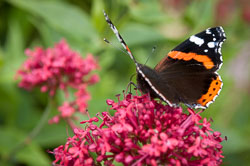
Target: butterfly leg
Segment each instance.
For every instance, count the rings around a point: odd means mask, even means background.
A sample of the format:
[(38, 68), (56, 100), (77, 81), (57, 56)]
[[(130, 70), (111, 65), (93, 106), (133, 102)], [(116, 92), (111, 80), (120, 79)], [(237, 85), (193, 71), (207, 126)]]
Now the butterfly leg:
[[(138, 88), (138, 86), (134, 83), (132, 81), (133, 77), (138, 73), (134, 73), (132, 76), (131, 74), (130, 81), (127, 86), (127, 90), (129, 86), (130, 90), (130, 94), (131, 92), (131, 84), (133, 84), (137, 90)], [(127, 91), (126, 90), (126, 92), (127, 92)]]
[(138, 87), (134, 82), (130, 81), (127, 86), (126, 91), (126, 95), (127, 93), (129, 88), (129, 93), (131, 93), (131, 85), (132, 85), (136, 88), (134, 89), (138, 89)]

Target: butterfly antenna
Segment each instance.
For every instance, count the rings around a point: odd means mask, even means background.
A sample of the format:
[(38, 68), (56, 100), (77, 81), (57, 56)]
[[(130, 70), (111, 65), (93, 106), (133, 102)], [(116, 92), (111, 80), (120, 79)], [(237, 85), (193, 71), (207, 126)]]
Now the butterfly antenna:
[(107, 43), (119, 50), (126, 54), (126, 55), (130, 55), (128, 53), (119, 47), (116, 46), (111, 42), (105, 38), (103, 40)]
[(127, 53), (137, 66), (137, 61), (135, 59), (126, 43), (120, 34), (117, 29), (112, 22), (104, 10), (103, 11), (106, 21), (109, 25), (113, 32), (114, 33), (121, 44), (126, 51)]
[(146, 64), (151, 56), (152, 56), (156, 49), (156, 46), (153, 46), (151, 54), (149, 54), (149, 56), (147, 58), (146, 62), (144, 64), (145, 66)]

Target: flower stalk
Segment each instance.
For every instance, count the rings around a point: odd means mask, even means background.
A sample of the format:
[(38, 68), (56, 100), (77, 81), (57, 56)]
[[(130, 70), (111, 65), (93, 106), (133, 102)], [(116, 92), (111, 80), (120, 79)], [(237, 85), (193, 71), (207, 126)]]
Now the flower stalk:
[(53, 103), (53, 97), (50, 97), (48, 101), (47, 105), (41, 117), (36, 125), (26, 137), (26, 138), (14, 147), (10, 153), (10, 158), (13, 158), (15, 155), (16, 154), (27, 145), (38, 135), (48, 121), (49, 116), (51, 112), (51, 110)]

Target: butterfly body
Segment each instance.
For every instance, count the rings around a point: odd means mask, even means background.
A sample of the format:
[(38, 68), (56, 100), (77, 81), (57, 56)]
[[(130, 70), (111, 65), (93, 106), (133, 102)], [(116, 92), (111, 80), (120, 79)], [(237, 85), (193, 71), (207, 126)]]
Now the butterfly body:
[(143, 76), (138, 70), (137, 73), (137, 88), (141, 90), (144, 93), (149, 93), (151, 97), (156, 98), (160, 98), (158, 94), (157, 96), (157, 93), (152, 89), (150, 84), (145, 80), (144, 75), (148, 76), (148, 79), (153, 80), (156, 82), (157, 82), (161, 81), (159, 80), (160, 78), (157, 72), (149, 67), (145, 65), (139, 64), (138, 64), (140, 69), (144, 74)]
[(167, 103), (171, 106), (175, 106), (183, 103), (192, 108), (207, 108), (215, 99), (220, 93), (223, 83), (217, 71), (221, 68), (222, 62), (221, 47), (226, 38), (222, 27), (209, 28), (201, 32), (190, 37), (169, 52), (153, 69), (145, 65), (139, 64), (135, 59), (124, 40), (106, 14), (104, 13), (106, 20), (128, 54), (135, 63), (137, 72), (137, 83), (140, 90), (145, 93), (149, 93), (152, 98), (159, 98)]

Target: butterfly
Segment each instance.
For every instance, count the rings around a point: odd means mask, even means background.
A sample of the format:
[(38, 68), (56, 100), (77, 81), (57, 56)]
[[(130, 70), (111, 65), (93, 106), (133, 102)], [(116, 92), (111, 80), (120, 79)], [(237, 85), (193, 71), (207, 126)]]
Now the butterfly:
[(223, 43), (226, 39), (225, 33), (222, 27), (215, 27), (207, 29), (190, 37), (169, 52), (153, 69), (145, 65), (138, 63), (127, 45), (115, 26), (104, 11), (104, 14), (106, 21), (127, 53), (134, 62), (136, 67), (137, 77), (137, 87), (144, 93), (149, 93), (151, 97), (160, 99), (172, 106), (177, 106), (181, 103), (183, 103), (189, 107), (197, 109), (198, 108), (206, 109), (214, 101), (221, 91), (223, 85), (221, 77), (217, 72), (221, 67), (223, 62), (222, 58), (221, 49)]

